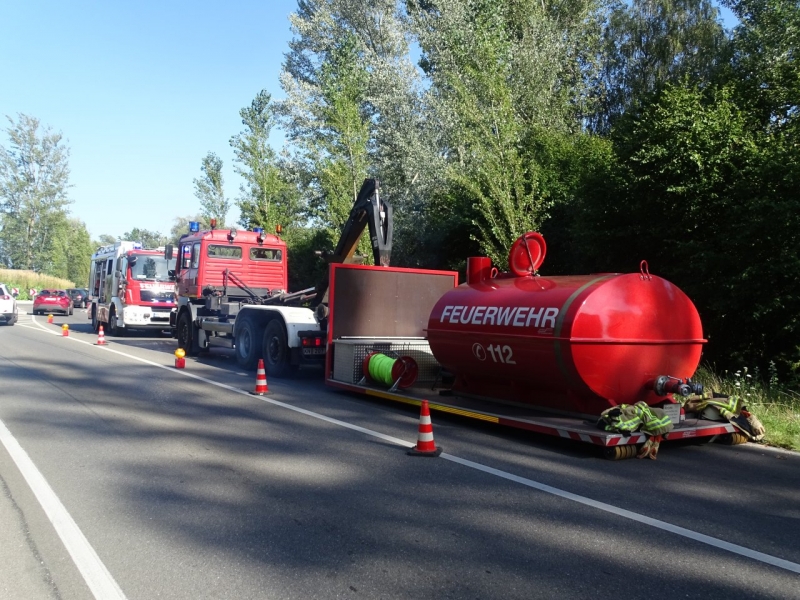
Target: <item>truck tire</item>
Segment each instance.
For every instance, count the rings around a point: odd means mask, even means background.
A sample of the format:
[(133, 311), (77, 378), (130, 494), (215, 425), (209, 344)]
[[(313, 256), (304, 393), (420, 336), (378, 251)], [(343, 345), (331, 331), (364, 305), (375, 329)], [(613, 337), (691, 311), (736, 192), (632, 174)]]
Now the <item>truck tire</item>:
[(109, 313), (109, 334), (116, 337), (124, 337), (126, 334), (126, 329), (118, 326), (117, 321), (115, 307), (114, 309), (113, 305)]
[(91, 323), (92, 329), (96, 334), (99, 330), (100, 323), (98, 322), (96, 306), (93, 305), (90, 310), (91, 310)]
[(194, 339), (196, 337), (193, 330), (194, 328), (189, 311), (183, 311), (179, 317), (176, 328), (177, 332), (178, 347), (183, 349), (188, 356), (194, 356), (198, 354), (198, 349)]
[(261, 348), (258, 342), (259, 336), (258, 327), (252, 318), (244, 317), (236, 329), (235, 344), (235, 350), (237, 362), (241, 367), (247, 370), (251, 370), (255, 368), (258, 360), (261, 356)]
[(264, 333), (262, 343), (262, 350), (265, 363), (265, 368), (268, 375), (280, 378), (288, 376), (294, 370), (290, 360), (290, 350), (288, 346), (286, 331), (282, 322), (278, 319), (273, 319), (268, 323)]

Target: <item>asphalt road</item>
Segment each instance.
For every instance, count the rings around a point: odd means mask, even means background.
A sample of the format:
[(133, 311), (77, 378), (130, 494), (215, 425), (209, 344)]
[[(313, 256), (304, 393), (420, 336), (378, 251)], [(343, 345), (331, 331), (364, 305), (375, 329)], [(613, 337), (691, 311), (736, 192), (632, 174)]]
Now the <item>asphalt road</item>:
[[(110, 338), (108, 347), (97, 347), (84, 311), (46, 325), (46, 318), (21, 314), (19, 324), (0, 331), (0, 598), (125, 598), (134, 599), (263, 598), (510, 599), (557, 598), (800, 598), (800, 456), (748, 446), (664, 445), (657, 460), (605, 461), (592, 448), (435, 415), (434, 434), (446, 453), (436, 459), (409, 457), (405, 450), (416, 441), (418, 414), (403, 406), (331, 391), (322, 384), (320, 372), (305, 371), (290, 380), (270, 380), (267, 398), (249, 395), (255, 375), (240, 371), (229, 352), (188, 360), (186, 370), (173, 369), (174, 339), (152, 336)], [(63, 321), (71, 324), (70, 337), (60, 336)]]

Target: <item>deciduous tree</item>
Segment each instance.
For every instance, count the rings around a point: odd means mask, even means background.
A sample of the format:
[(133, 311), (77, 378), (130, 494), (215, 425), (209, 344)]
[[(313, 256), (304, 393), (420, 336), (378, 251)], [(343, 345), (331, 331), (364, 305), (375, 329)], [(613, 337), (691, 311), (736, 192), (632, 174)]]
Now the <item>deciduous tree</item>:
[(209, 152), (202, 160), (201, 169), (203, 176), (198, 179), (194, 179), (195, 195), (200, 201), (202, 215), (207, 219), (215, 219), (219, 228), (225, 227), (225, 221), (231, 202), (225, 198), (224, 189), (224, 180), (222, 172), (223, 162), (215, 153)]
[(0, 206), (3, 210), (0, 233), (2, 260), (6, 266), (41, 271), (48, 267), (57, 230), (63, 224), (70, 201), (68, 197), (69, 183), (69, 150), (63, 143), (62, 134), (53, 132), (49, 127), (41, 127), (38, 119), (20, 113), (16, 121), (8, 117), (10, 125), (6, 131), (10, 141), (9, 147), (0, 146)]
[(269, 93), (262, 89), (248, 107), (241, 108), (240, 114), (244, 128), (240, 133), (232, 137), (230, 143), (235, 153), (235, 171), (244, 179), (237, 202), (240, 212), (240, 224), (247, 229), (257, 225), (271, 231), (278, 224), (290, 228), (298, 222), (299, 204), (297, 189), (291, 182), (285, 166), (270, 145), (269, 139), (272, 129), (276, 124), (276, 118)]

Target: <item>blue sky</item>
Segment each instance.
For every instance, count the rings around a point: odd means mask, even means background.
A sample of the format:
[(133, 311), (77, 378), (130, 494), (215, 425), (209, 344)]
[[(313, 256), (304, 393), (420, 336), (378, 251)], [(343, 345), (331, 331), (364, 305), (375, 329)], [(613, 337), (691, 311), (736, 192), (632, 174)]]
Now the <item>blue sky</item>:
[[(168, 233), (176, 217), (198, 213), (200, 205), (194, 196), (193, 179), (200, 176), (201, 158), (213, 150), (224, 160), (225, 194), (233, 199), (238, 193), (239, 179), (234, 175), (229, 138), (243, 129), (238, 113), (263, 88), (276, 97), (283, 97), (278, 80), (282, 61), (291, 37), (288, 15), (296, 9), (296, 0), (273, 0), (225, 2), (141, 0), (134, 2), (12, 0), (4, 3), (0, 23), (0, 83), (1, 144), (8, 145), (6, 115), (27, 114), (63, 133), (70, 150), (72, 214), (84, 220), (93, 238), (105, 233), (118, 237), (135, 226)], [(229, 218), (238, 219), (238, 209), (232, 208)]]
[[(5, 115), (26, 114), (63, 133), (71, 150), (71, 213), (85, 222), (94, 240), (103, 233), (118, 236), (135, 227), (168, 233), (177, 217), (197, 214), (200, 205), (194, 195), (193, 179), (200, 176), (201, 157), (212, 150), (224, 160), (225, 194), (233, 200), (238, 194), (239, 179), (234, 173), (229, 138), (243, 129), (238, 114), (264, 88), (275, 98), (283, 97), (279, 84), (280, 68), (291, 37), (288, 15), (296, 9), (296, 0), (239, 0), (232, 2), (169, 0), (155, 1), (10, 0), (4, 2), (0, 22), (0, 143), (7, 144)], [(233, 206), (228, 220), (237, 220), (239, 211)], [(273, 134), (273, 145), (280, 145), (283, 137)]]

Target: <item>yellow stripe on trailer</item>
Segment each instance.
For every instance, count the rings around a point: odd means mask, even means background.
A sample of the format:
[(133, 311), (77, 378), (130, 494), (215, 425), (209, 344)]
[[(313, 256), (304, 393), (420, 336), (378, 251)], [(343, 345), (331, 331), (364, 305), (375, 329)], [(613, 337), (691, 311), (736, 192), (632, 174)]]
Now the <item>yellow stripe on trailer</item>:
[[(485, 421), (495, 423), (499, 423), (499, 418), (494, 416), (474, 412), (443, 405), (433, 403), (429, 403), (430, 410), (431, 409)], [(368, 395), (379, 397), (385, 399), (402, 402), (408, 404), (418, 406), (421, 404), (421, 400), (412, 399), (372, 389), (365, 389), (364, 392)]]

